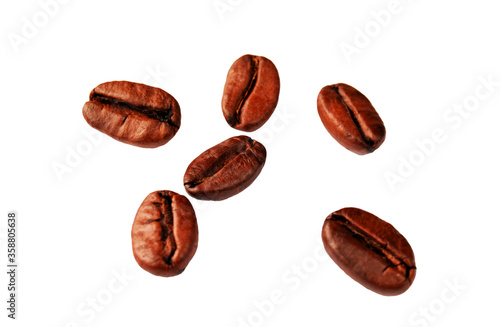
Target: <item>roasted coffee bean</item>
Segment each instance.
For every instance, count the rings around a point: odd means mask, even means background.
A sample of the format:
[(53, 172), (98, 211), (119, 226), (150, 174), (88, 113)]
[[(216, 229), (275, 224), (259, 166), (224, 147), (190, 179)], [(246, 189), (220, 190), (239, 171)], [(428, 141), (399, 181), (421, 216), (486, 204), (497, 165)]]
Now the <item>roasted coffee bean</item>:
[(138, 209), (131, 231), (133, 252), (135, 258), (140, 267), (154, 275), (165, 277), (175, 276), (182, 273), (196, 252), (198, 243), (198, 229), (196, 216), (192, 206), (187, 198), (172, 191), (156, 191), (149, 194)]
[(336, 84), (325, 86), (319, 93), (317, 101), (318, 112), (322, 122), (329, 133), (335, 139), (343, 146), (352, 152), (362, 155), (373, 152), (382, 144), (385, 139), (386, 132), (384, 124), (376, 111), (368, 99), (360, 92), (351, 86), (344, 84)]
[(405, 238), (390, 224), (370, 213), (356, 208), (344, 208), (329, 215), (323, 225), (322, 238), (326, 251), (329, 255), (345, 273), (365, 287), (379, 294), (388, 296), (401, 294), (409, 288), (414, 280), (416, 273), (415, 258), (411, 247)]
[(232, 127), (239, 130), (249, 132), (254, 131), (261, 127), (270, 117), (276, 108), (278, 100), (280, 88), (280, 82), (278, 72), (274, 64), (268, 59), (262, 56), (244, 55), (235, 61), (231, 67), (228, 73), (224, 89), (222, 101), (222, 110), (227, 123)]
[(165, 144), (175, 135), (180, 126), (181, 118), (180, 108), (176, 100), (168, 93), (160, 89), (142, 84), (123, 81), (116, 81), (99, 84), (90, 94), (90, 100), (83, 106), (83, 116), (90, 126), (121, 142), (145, 148), (154, 148)]
[(230, 138), (223, 142), (209, 149), (204, 152), (191, 162), (186, 171), (184, 177), (184, 185), (187, 192), (195, 198), (202, 200), (223, 200), (239, 193), (248, 187), (257, 177), (260, 173), (264, 165), (266, 157), (266, 151), (264, 146), (258, 142), (246, 136), (239, 136)]

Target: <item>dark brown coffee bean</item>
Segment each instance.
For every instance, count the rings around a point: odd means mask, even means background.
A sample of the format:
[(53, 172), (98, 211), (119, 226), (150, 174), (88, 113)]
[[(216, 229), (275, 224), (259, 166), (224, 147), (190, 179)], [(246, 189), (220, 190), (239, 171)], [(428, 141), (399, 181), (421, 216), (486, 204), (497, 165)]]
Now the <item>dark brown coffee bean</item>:
[(183, 196), (171, 191), (156, 191), (149, 194), (138, 209), (132, 228), (132, 244), (134, 257), (141, 268), (155, 275), (165, 277), (175, 276), (182, 273), (196, 252), (198, 243), (198, 231), (196, 215), (188, 199)]
[(224, 116), (228, 124), (232, 127), (239, 130), (249, 132), (254, 131), (261, 127), (270, 117), (276, 108), (278, 100), (280, 88), (280, 82), (278, 72), (274, 64), (268, 59), (262, 56), (244, 55), (235, 61), (231, 67), (228, 73), (222, 99), (222, 108)]
[(180, 126), (181, 119), (180, 108), (176, 100), (168, 93), (160, 89), (142, 84), (123, 81), (117, 81), (99, 84), (90, 94), (90, 100), (83, 106), (83, 115), (86, 121), (94, 128), (121, 142), (145, 148), (154, 148), (165, 144), (175, 135)]
[(336, 84), (325, 86), (319, 93), (317, 101), (318, 112), (322, 122), (329, 133), (335, 139), (343, 146), (352, 152), (362, 155), (373, 152), (382, 144), (385, 139), (386, 132), (384, 124), (376, 111), (368, 99), (360, 92), (354, 88), (346, 84)]
[(323, 226), (322, 237), (325, 248), (330, 257), (334, 260), (345, 273), (365, 287), (379, 294), (388, 296), (393, 295), (398, 295), (404, 292), (411, 286), (416, 274), (415, 258), (411, 247), (405, 238), (390, 224), (370, 213), (356, 208), (344, 208), (329, 215)]
[(266, 157), (266, 151), (264, 146), (258, 142), (246, 136), (239, 136), (230, 138), (223, 142), (209, 149), (204, 152), (191, 162), (186, 171), (184, 177), (184, 185), (187, 192), (195, 198), (202, 200), (223, 200), (239, 193), (248, 187), (257, 177), (260, 173), (264, 165)]

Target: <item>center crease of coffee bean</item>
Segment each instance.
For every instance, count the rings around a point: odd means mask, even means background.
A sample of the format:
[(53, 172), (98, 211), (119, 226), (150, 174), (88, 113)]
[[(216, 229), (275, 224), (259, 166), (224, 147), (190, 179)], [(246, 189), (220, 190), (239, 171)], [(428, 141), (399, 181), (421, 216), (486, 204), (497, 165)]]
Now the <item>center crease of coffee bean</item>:
[(336, 92), (340, 99), (344, 107), (345, 107), (349, 114), (353, 122), (359, 131), (361, 135), (361, 136), (367, 145), (371, 148), (374, 144), (375, 142), (366, 136), (355, 114), (353, 109), (348, 106), (344, 100), (343, 96), (339, 93), (338, 86), (332, 86), (332, 89)]
[(356, 239), (363, 243), (367, 248), (381, 256), (387, 263), (387, 267), (384, 268), (382, 272), (390, 268), (395, 268), (402, 265), (405, 270), (405, 278), (409, 278), (410, 270), (415, 268), (408, 265), (401, 259), (396, 256), (396, 255), (387, 249), (387, 244), (380, 244), (374, 240), (371, 236), (353, 226), (351, 222), (344, 217), (339, 215), (334, 215), (329, 219), (336, 222), (343, 226), (347, 232), (348, 232)]
[(229, 119), (229, 125), (233, 127), (235, 125), (240, 123), (241, 110), (245, 102), (246, 101), (256, 85), (258, 73), (259, 59), (253, 55), (251, 58), (251, 68), (252, 76), (250, 81), (246, 88), (244, 93), (239, 102), (233, 117)]
[[(159, 121), (164, 122), (176, 128), (180, 127), (176, 125), (170, 120), (173, 114), (172, 108), (163, 108), (167, 110), (160, 110), (154, 109), (150, 107), (144, 106), (137, 106), (124, 101), (119, 99), (100, 94), (95, 94), (90, 100), (105, 104), (112, 105), (110, 106), (124, 107), (134, 112), (137, 112), (144, 115), (148, 117)], [(127, 115), (122, 122), (122, 125), (128, 117)]]
[(222, 153), (219, 157), (200, 174), (199, 177), (192, 181), (185, 183), (190, 189), (204, 182), (208, 179), (213, 176), (223, 168), (231, 161), (233, 160), (239, 155), (245, 152), (253, 146), (253, 141), (254, 140), (250, 139), (249, 146), (244, 142), (240, 142), (235, 144)]
[(172, 200), (167, 194), (161, 193), (159, 194), (161, 201), (154, 204), (156, 205), (160, 214), (160, 218), (154, 221), (159, 222), (161, 229), (160, 238), (160, 242), (165, 243), (164, 249), (165, 255), (161, 257), (167, 265), (172, 265), (172, 258), (176, 251), (177, 247), (173, 233), (173, 228), (174, 218), (172, 210)]

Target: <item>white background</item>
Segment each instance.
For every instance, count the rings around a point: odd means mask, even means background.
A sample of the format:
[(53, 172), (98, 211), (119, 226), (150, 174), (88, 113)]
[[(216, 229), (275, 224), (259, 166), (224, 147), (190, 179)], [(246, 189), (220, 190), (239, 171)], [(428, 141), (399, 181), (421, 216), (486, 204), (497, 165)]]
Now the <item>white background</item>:
[[(15, 209), (19, 215), (19, 285), (18, 320), (6, 319), (7, 275), (0, 277), (1, 325), (54, 327), (143, 325), (178, 326), (462, 326), (498, 324), (498, 185), (499, 181), (498, 136), (500, 93), (500, 59), (498, 6), (492, 1), (400, 1), (393, 7), (390, 0), (362, 1), (267, 1), (263, 0), (181, 1), (72, 1), (52, 7), (51, 18), (44, 12), (40, 1), (2, 1), (0, 13), (2, 43), (0, 136), (2, 157), (0, 205), (1, 263), (6, 263), (6, 211)], [(169, 189), (185, 195), (182, 180), (187, 165), (204, 150), (240, 132), (227, 126), (219, 106), (227, 71), (234, 60), (247, 53), (266, 56), (276, 64), (282, 81), (279, 105), (270, 121), (250, 136), (265, 144), (268, 154), (266, 165), (257, 180), (244, 192), (225, 201), (208, 204), (191, 199), (197, 212), (200, 236), (197, 253), (183, 274), (172, 278), (156, 277), (139, 268), (132, 255), (130, 232), (136, 210), (149, 192)], [(322, 224), (329, 213), (349, 205), (362, 208), (393, 224), (413, 246), (418, 270), (415, 282), (404, 295), (385, 298), (360, 286), (341, 271), (325, 254), (320, 239)], [(91, 90), (100, 83), (114, 80), (146, 81), (171, 93), (181, 105), (182, 125), (176, 136), (166, 145), (155, 149), (137, 148), (94, 133), (97, 143), (86, 149), (87, 133), (93, 133), (80, 112)], [(326, 132), (317, 114), (316, 97), (323, 85), (345, 82), (362, 91), (374, 105), (388, 128), (386, 141), (375, 153), (361, 157), (344, 149)], [(431, 138), (437, 128), (445, 139), (425, 155), (415, 143)], [(450, 110), (465, 103), (476, 106), (462, 118)], [(381, 27), (372, 15), (396, 7)], [(392, 190), (386, 179), (388, 173), (402, 178)], [(416, 164), (401, 177), (401, 162), (411, 160)], [(347, 57), (340, 46), (355, 46), (357, 52)], [(481, 79), (498, 83), (488, 92), (481, 85)], [(69, 169), (58, 178), (53, 166), (65, 166)], [(86, 151), (79, 160), (71, 159), (73, 151)], [(474, 98), (477, 87), (482, 89), (482, 101)], [(98, 300), (96, 310), (87, 305), (94, 298)], [(27, 26), (35, 20), (39, 27), (34, 31)], [(116, 276), (124, 273), (128, 279), (120, 283)], [(367, 27), (371, 36), (359, 36)], [(269, 304), (280, 293), (278, 303)], [(214, 4), (227, 7), (218, 11)]]

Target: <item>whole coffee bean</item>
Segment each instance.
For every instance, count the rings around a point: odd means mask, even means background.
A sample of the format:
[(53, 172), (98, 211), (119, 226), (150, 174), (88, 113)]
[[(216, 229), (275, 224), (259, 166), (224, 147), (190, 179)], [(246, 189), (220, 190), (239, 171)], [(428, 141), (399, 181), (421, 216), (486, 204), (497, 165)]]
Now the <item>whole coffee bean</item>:
[(373, 152), (382, 144), (385, 139), (386, 132), (384, 124), (376, 111), (368, 99), (360, 92), (351, 86), (344, 84), (336, 84), (325, 86), (319, 93), (317, 101), (318, 112), (322, 122), (329, 133), (335, 139), (343, 146), (349, 150), (357, 154), (362, 155)]
[(344, 208), (329, 215), (323, 226), (322, 237), (325, 248), (329, 255), (346, 274), (365, 287), (379, 294), (388, 296), (393, 295), (398, 295), (404, 292), (411, 286), (416, 274), (415, 258), (411, 247), (405, 238), (390, 224), (370, 213), (356, 208)]
[(254, 131), (261, 127), (270, 117), (276, 108), (278, 100), (280, 88), (280, 82), (278, 72), (274, 64), (268, 59), (262, 56), (244, 55), (235, 61), (228, 72), (222, 99), (222, 110), (227, 123), (232, 127), (239, 130), (249, 132)]
[(154, 275), (165, 277), (175, 276), (182, 273), (196, 252), (198, 243), (198, 231), (196, 215), (188, 199), (183, 196), (171, 191), (156, 191), (149, 194), (138, 209), (131, 231), (133, 252), (135, 258), (140, 267)]
[(264, 165), (266, 157), (266, 151), (264, 146), (258, 142), (246, 136), (239, 136), (230, 138), (223, 142), (209, 149), (204, 152), (191, 162), (186, 171), (184, 177), (184, 185), (187, 192), (195, 198), (202, 200), (223, 200), (239, 193), (248, 187), (257, 177), (260, 173)]
[(145, 148), (154, 148), (165, 144), (175, 135), (180, 126), (181, 117), (180, 108), (176, 100), (168, 93), (160, 89), (142, 84), (124, 81), (102, 83), (92, 90), (89, 101), (83, 106), (83, 116), (90, 126), (121, 142)]

